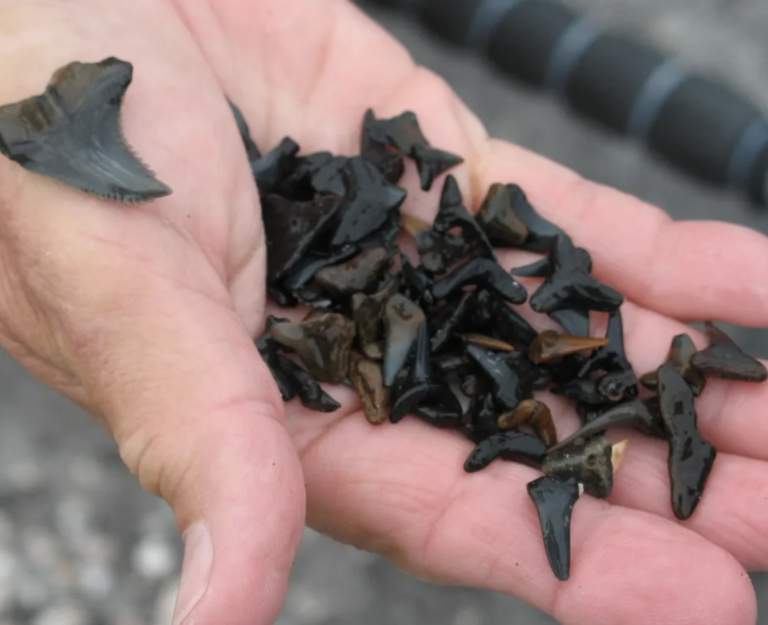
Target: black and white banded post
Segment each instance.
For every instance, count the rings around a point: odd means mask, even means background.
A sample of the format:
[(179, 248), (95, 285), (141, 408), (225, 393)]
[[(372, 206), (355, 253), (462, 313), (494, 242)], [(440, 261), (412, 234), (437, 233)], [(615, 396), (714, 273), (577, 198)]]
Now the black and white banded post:
[(553, 0), (375, 0), (379, 4), (411, 12), (433, 33), (451, 44), (475, 49), (486, 56), (502, 71), (518, 81), (550, 91), (583, 116), (643, 143), (652, 151), (681, 170), (705, 182), (730, 187), (746, 194), (757, 205), (768, 206), (768, 118), (758, 107), (725, 85), (687, 69), (681, 62), (622, 34), (607, 31), (589, 17)]

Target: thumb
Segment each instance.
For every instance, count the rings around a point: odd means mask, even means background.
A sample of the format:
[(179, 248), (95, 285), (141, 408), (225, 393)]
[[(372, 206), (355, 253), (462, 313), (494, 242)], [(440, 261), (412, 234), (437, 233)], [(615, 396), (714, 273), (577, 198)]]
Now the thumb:
[(130, 323), (114, 328), (116, 345), (105, 346), (99, 382), (104, 410), (125, 462), (150, 492), (161, 496), (171, 504), (185, 539), (185, 553), (174, 623), (225, 623), (229, 625), (273, 623), (281, 607), (292, 561), (304, 526), (304, 492), (300, 464), (282, 423), (282, 404), (266, 368), (235, 314), (215, 309), (206, 314), (197, 300), (195, 316), (190, 317), (191, 306), (180, 298), (166, 307), (132, 317)]
[(90, 348), (79, 376), (88, 394), (100, 408), (117, 443), (124, 461), (146, 489), (170, 502), (185, 538), (185, 553), (174, 623), (272, 624), (283, 602), (291, 564), (304, 527), (305, 495), (301, 466), (282, 422), (282, 402), (270, 374), (239, 318), (226, 305), (187, 291), (170, 292), (168, 282), (130, 278), (123, 283), (142, 286), (120, 297), (119, 314), (91, 320), (89, 332), (98, 335), (97, 348)]

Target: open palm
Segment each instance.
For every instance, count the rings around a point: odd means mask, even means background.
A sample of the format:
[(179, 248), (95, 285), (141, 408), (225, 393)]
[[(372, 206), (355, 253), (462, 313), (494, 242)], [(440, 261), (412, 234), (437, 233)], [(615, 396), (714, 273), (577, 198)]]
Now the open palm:
[[(753, 232), (724, 224), (671, 222), (664, 214), (629, 197), (592, 184), (533, 154), (488, 138), (480, 124), (440, 79), (417, 67), (399, 45), (345, 0), (69, 0), (60, 2), (0, 0), (1, 103), (40, 93), (53, 70), (73, 60), (96, 61), (112, 55), (134, 63), (134, 80), (124, 104), (125, 134), (141, 156), (175, 192), (171, 196), (139, 208), (111, 205), (28, 173), (4, 158), (0, 163), (0, 342), (32, 371), (92, 412), (115, 436), (126, 464), (150, 491), (166, 498), (174, 509), (188, 548), (179, 610), (192, 624), (270, 624), (279, 610), (304, 522), (335, 538), (383, 554), (415, 575), (446, 583), (482, 587), (519, 596), (570, 625), (614, 625), (642, 623), (746, 625), (755, 621), (755, 596), (745, 569), (765, 569), (768, 559), (768, 422), (763, 412), (768, 393), (762, 386), (711, 381), (698, 404), (701, 431), (720, 451), (701, 504), (691, 521), (680, 524), (671, 514), (665, 443), (633, 436), (609, 504), (584, 496), (573, 515), (573, 571), (567, 583), (556, 582), (547, 564), (536, 513), (524, 487), (537, 472), (511, 463), (495, 463), (480, 474), (465, 474), (462, 467), (472, 444), (454, 433), (435, 430), (416, 420), (375, 428), (367, 423), (352, 392), (341, 386), (330, 391), (344, 406), (333, 414), (310, 413), (294, 402), (285, 407), (252, 343), (266, 319), (265, 248), (256, 189), (224, 93), (240, 106), (262, 151), (290, 134), (306, 152), (322, 150), (355, 155), (363, 112), (372, 106), (380, 118), (413, 109), (434, 146), (465, 156), (466, 164), (455, 170), (468, 207), (476, 209), (491, 182), (518, 182), (541, 213), (558, 224), (593, 255), (595, 276), (626, 294), (624, 316), (628, 355), (640, 374), (661, 364), (672, 336), (686, 329), (682, 322), (710, 318), (752, 325), (768, 323), (768, 240)], [(402, 182), (411, 192), (403, 210), (429, 220), (436, 211), (440, 182), (426, 195), (411, 168)], [(499, 256), (506, 267), (524, 262), (523, 254)], [(562, 415), (561, 434), (575, 428), (575, 418)]]

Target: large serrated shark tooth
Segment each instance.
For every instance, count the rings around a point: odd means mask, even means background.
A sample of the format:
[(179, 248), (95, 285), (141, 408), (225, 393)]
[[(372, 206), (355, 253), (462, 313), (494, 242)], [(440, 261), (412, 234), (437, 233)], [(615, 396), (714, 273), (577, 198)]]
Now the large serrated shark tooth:
[(124, 139), (120, 123), (120, 110), (125, 93), (132, 80), (133, 68), (130, 63), (111, 57), (96, 63), (71, 62), (54, 73), (43, 94), (0, 107), (0, 152), (28, 170), (56, 180), (66, 185), (102, 198), (131, 204), (146, 202), (173, 193), (169, 187), (155, 178), (154, 174), (133, 152)]

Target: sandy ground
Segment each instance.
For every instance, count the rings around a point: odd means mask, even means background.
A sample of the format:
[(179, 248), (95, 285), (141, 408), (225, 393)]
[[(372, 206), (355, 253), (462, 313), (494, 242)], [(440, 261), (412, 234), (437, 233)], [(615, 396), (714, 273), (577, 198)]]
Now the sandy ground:
[[(0, 356), (0, 625), (168, 625), (181, 554), (173, 520), (166, 505), (144, 493), (122, 465), (111, 441), (79, 410), (27, 375), (10, 357)], [(570, 115), (558, 102), (508, 83), (476, 59), (437, 44), (417, 27), (378, 8), (371, 13), (395, 34), (419, 61), (447, 78), (495, 136), (511, 140), (567, 165), (587, 177), (616, 187), (657, 204), (679, 219), (726, 219), (768, 232), (768, 213), (755, 213), (740, 199), (686, 180), (630, 144)], [(339, 545), (308, 531), (298, 556), (280, 625), (435, 624), (469, 625), (494, 624), (542, 625), (556, 622), (516, 599), (469, 589), (449, 589), (412, 580), (378, 557)], [(694, 66), (726, 77), (768, 109), (768, 4), (761, 0), (638, 0), (631, 3), (612, 0), (571, 0), (573, 4), (682, 56)], [(737, 335), (757, 353), (768, 357), (767, 331), (744, 331)], [(763, 600), (760, 622), (768, 624), (768, 577), (756, 574), (753, 578)]]

